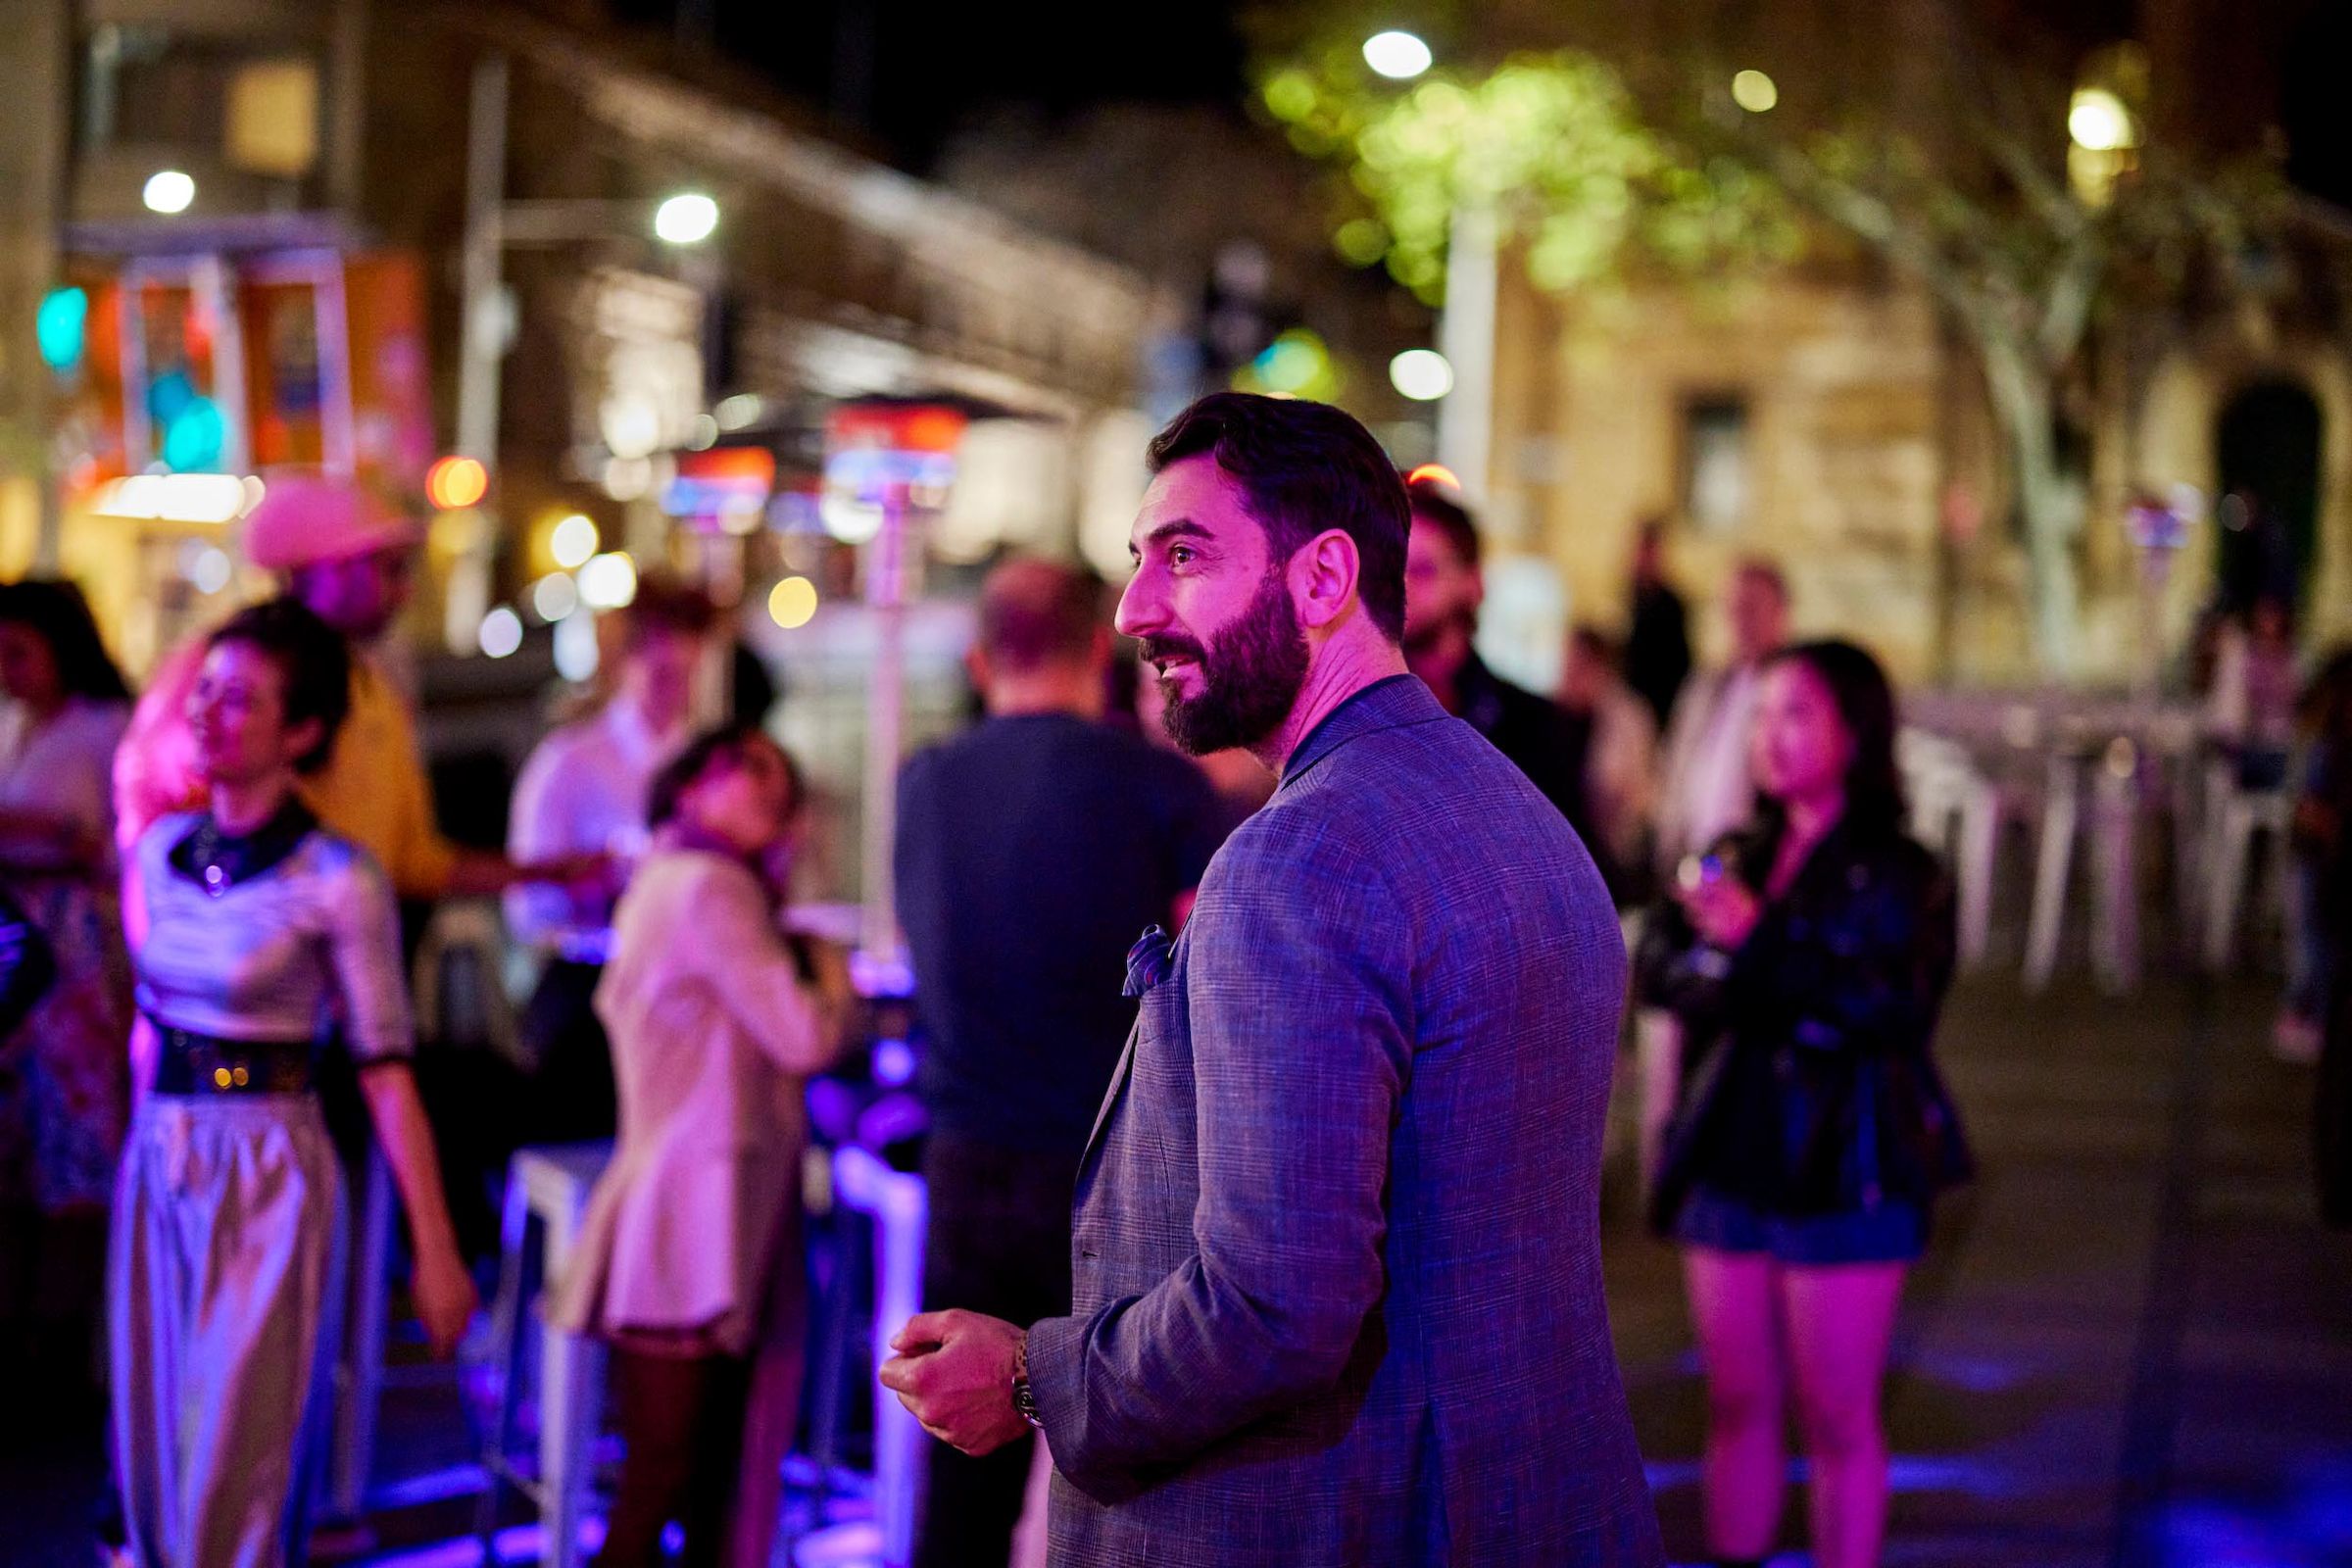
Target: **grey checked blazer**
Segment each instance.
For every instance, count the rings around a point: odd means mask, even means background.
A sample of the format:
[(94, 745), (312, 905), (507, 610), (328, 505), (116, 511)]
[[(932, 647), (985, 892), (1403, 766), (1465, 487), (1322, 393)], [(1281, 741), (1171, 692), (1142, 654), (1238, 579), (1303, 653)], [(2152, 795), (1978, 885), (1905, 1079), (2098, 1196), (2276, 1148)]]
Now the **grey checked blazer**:
[(1357, 693), (1298, 749), (1274, 797), (1215, 857), (1166, 977), (1149, 990), (1078, 1177), (1073, 1315), (1036, 1325), (1029, 1349), (1032, 1383), (1053, 1454), (1052, 1559), (1058, 1568), (1658, 1564), (1659, 1541), (1609, 1339), (1598, 1248), (1597, 1198), (1603, 1120), (1626, 971), (1620, 933), (1601, 880), (1574, 832), (1518, 771), (1409, 676)]

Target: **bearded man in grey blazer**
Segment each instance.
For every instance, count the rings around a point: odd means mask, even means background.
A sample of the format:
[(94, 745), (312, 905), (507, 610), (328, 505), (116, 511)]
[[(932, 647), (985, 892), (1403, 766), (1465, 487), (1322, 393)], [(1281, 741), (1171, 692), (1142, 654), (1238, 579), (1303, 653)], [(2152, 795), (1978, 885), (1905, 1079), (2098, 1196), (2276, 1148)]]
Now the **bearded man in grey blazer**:
[(934, 1435), (983, 1452), (1036, 1425), (1053, 1450), (1052, 1560), (1068, 1568), (1412, 1565), (1656, 1565), (1661, 1548), (1609, 1337), (1598, 1247), (1598, 1170), (1626, 960), (1607, 891), (1577, 835), (1522, 774), (1407, 673), (1399, 649), (1408, 512), (1402, 485), (1372, 436), (1343, 412), (1310, 403), (1221, 392), (1190, 408), (1156, 438), (1118, 623), (1158, 669), (1174, 736), (1197, 754), (1246, 745), (1280, 776), (1275, 797), (1213, 858), (1180, 940), (1147, 934), (1128, 966), (1141, 1010), (1076, 1179), (1073, 1313), (1023, 1327), (954, 1309), (914, 1318), (881, 1376)]

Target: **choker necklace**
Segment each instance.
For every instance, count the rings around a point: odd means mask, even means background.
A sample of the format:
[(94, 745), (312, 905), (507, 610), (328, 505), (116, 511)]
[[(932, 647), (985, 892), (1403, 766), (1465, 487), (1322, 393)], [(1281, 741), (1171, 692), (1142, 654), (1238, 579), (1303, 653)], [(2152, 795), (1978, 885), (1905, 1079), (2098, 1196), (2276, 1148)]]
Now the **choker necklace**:
[(246, 834), (229, 834), (208, 813), (173, 847), (167, 859), (174, 871), (198, 883), (211, 898), (221, 898), (233, 887), (267, 873), (289, 857), (318, 825), (317, 817), (297, 800), (290, 796), (267, 821)]

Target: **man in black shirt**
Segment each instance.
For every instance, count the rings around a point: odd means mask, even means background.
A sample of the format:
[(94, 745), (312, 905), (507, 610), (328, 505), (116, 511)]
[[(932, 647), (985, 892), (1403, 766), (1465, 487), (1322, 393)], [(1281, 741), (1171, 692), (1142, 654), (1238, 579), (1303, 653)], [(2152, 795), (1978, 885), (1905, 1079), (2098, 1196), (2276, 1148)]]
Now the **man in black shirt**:
[[(925, 1300), (1025, 1323), (1069, 1310), (1070, 1208), (1075, 1172), (1137, 1007), (1123, 993), (1127, 951), (1150, 925), (1175, 930), (1231, 818), (1193, 762), (1102, 724), (1111, 641), (1093, 579), (1044, 561), (1014, 561), (993, 571), (981, 591), (978, 643), (967, 660), (988, 715), (975, 729), (912, 758), (902, 774), (896, 863), (897, 901), (912, 957), (925, 1043), (917, 1083), (934, 1124), (924, 1161), (930, 1200)], [(1026, 1440), (978, 1460), (934, 1444), (928, 1502), (916, 1545), (917, 1568), (962, 1563), (1004, 1568), (1022, 1504), (1032, 1446)]]
[(1506, 681), (1487, 667), (1472, 646), (1484, 594), (1479, 534), (1472, 517), (1442, 481), (1423, 477), (1407, 484), (1412, 511), (1406, 569), (1406, 615), (1403, 646), (1409, 669), (1426, 683), (1447, 710), (1471, 724), (1529, 778), (1591, 845), (1593, 841), (1583, 783), (1586, 740), (1555, 703)]
[(1663, 560), (1665, 523), (1654, 517), (1641, 525), (1633, 564), (1629, 628), (1625, 656), (1625, 682), (1649, 706), (1656, 725), (1662, 733), (1692, 665), (1686, 603), (1666, 579)]

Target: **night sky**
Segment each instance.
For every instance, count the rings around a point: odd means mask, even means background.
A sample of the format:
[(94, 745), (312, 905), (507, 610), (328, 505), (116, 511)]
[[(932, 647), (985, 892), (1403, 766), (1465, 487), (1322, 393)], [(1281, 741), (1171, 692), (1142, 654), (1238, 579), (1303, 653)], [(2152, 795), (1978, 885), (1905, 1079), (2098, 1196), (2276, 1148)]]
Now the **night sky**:
[[(1239, 105), (1245, 90), (1245, 50), (1236, 19), (1245, 0), (1158, 0), (1148, 8), (1106, 5), (1098, 0), (1021, 0), (997, 6), (915, 0), (610, 0), (614, 15), (640, 24), (700, 26), (721, 53), (763, 74), (842, 129), (905, 168), (926, 172), (956, 130), (1012, 106), (1056, 120), (1098, 104), (1128, 101)], [(2303, 11), (2279, 66), (2279, 121), (2288, 138), (2290, 177), (2308, 190), (2352, 209), (2352, 115), (2344, 112), (2347, 62), (2352, 62), (2352, 7), (2335, 0), (2278, 0), (2272, 17)]]
[(612, 9), (626, 20), (660, 24), (700, 17), (720, 52), (765, 73), (792, 95), (869, 135), (892, 160), (919, 172), (929, 168), (955, 130), (1000, 107), (1018, 106), (1058, 118), (1108, 101), (1238, 104), (1244, 90), (1244, 50), (1233, 23), (1234, 0), (1158, 0), (1147, 9), (1103, 4), (1099, 0), (1026, 0), (1010, 5), (944, 4), (936, 0), (813, 0), (788, 5), (769, 0), (615, 0)]

